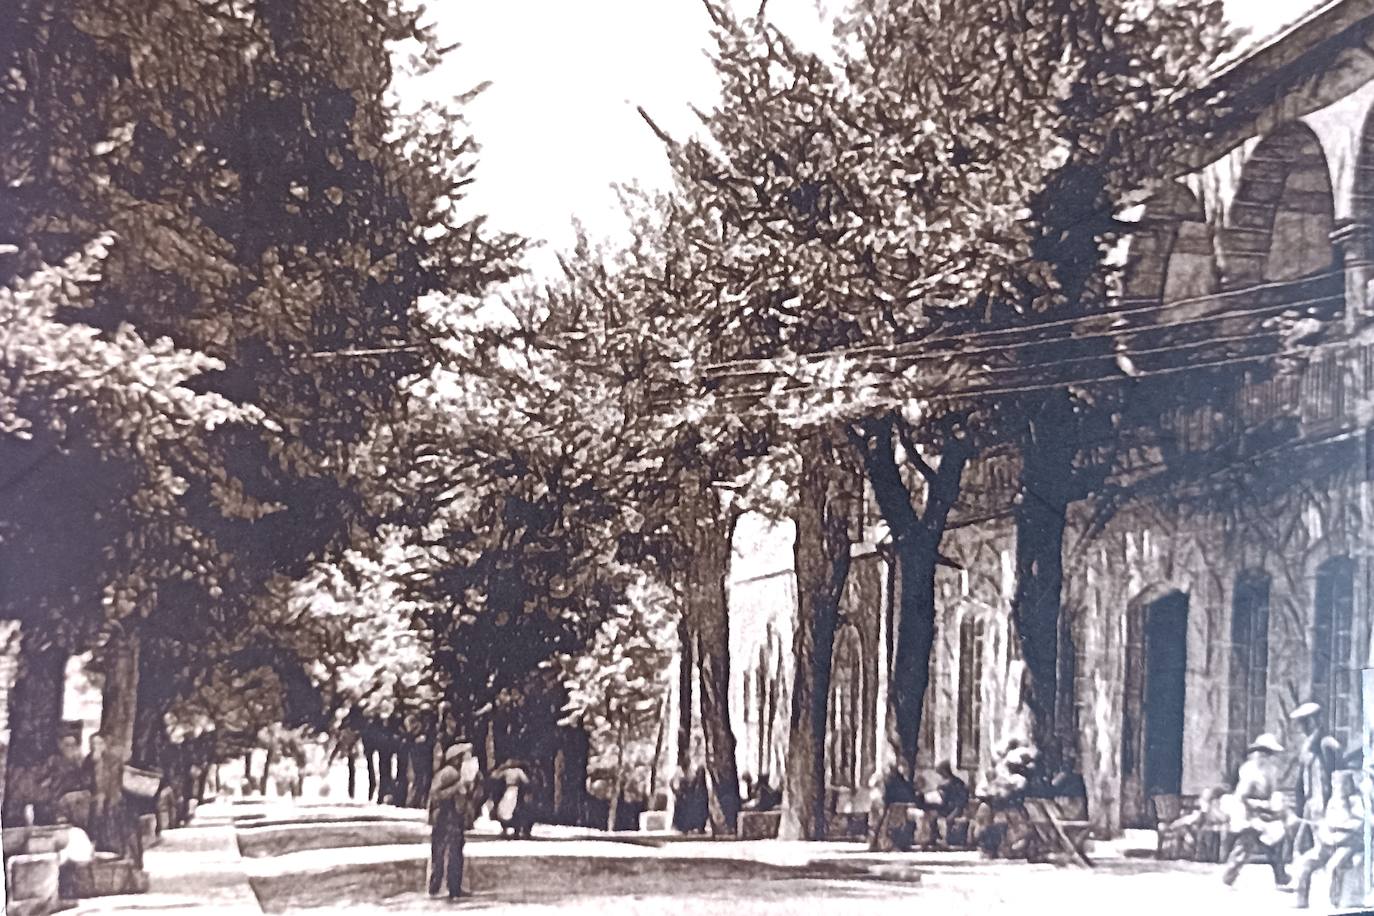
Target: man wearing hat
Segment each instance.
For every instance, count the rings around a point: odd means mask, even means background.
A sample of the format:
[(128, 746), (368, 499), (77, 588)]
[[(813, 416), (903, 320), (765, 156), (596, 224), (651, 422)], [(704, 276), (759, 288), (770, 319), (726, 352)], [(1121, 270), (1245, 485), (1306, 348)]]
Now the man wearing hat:
[(1322, 819), (1331, 796), (1332, 775), (1336, 769), (1341, 750), (1339, 741), (1321, 727), (1321, 708), (1317, 703), (1308, 701), (1294, 709), (1289, 718), (1302, 730), (1303, 738), (1299, 747), (1297, 784), (1295, 788), (1295, 803), (1298, 814), (1303, 820), (1298, 830), (1294, 845), (1297, 853), (1304, 853), (1314, 845), (1313, 833), (1315, 824)]
[(1226, 807), (1234, 840), (1223, 875), (1224, 884), (1233, 885), (1243, 866), (1258, 854), (1263, 855), (1272, 867), (1276, 886), (1282, 887), (1288, 883), (1282, 852), (1283, 841), (1286, 835), (1287, 813), (1277, 792), (1274, 768), (1275, 757), (1285, 750), (1274, 735), (1265, 733), (1256, 738), (1248, 748), (1246, 761), (1240, 767), (1235, 791), (1227, 800)]
[(429, 820), (432, 827), (431, 840), (431, 867), (427, 889), (431, 896), (438, 896), (446, 883), (449, 899), (463, 897), (464, 844), (471, 811), (480, 787), (478, 765), (471, 743), (460, 741), (449, 746), (444, 754), (442, 768), (435, 774), (429, 797)]

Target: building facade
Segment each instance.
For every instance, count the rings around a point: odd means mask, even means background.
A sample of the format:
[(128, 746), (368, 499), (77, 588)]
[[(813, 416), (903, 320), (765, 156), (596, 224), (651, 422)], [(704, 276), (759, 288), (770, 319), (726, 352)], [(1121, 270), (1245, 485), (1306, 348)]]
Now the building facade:
[[(1214, 332), (1246, 342), (1283, 314), (1321, 314), (1327, 335), (1297, 366), (1278, 371), (1278, 360), (1236, 360), (1240, 380), (1224, 404), (1207, 397), (1160, 413), (1152, 441), (1111, 481), (1113, 497), (1084, 500), (1071, 506), (1065, 544), (1056, 723), (1068, 766), (1084, 778), (1093, 825), (1103, 834), (1154, 824), (1159, 796), (1188, 796), (1230, 781), (1250, 739), (1267, 730), (1292, 743), (1288, 712), (1310, 698), (1322, 703), (1334, 732), (1353, 750), (1361, 744), (1360, 670), (1371, 663), (1374, 439), (1367, 434), (1374, 351), (1364, 342), (1372, 310), (1370, 227), (1374, 222), (1374, 0), (1333, 3), (1229, 65), (1217, 76), (1235, 103), (1222, 139), (1197, 151), (1196, 170), (1160, 192), (1146, 208), (1126, 255), (1121, 308), (1163, 303), (1162, 321), (1208, 322)], [(1026, 730), (1020, 703), (1023, 674), (1011, 625), (1016, 543), (1009, 510), (1018, 485), (1015, 453), (982, 455), (969, 470), (965, 491), (976, 494), (952, 521), (943, 549), (960, 568), (941, 569), (937, 583), (939, 623), (918, 763), (923, 770), (948, 759), (974, 783), (1005, 739)], [(883, 730), (894, 581), (881, 549), (858, 545), (840, 635), (836, 642), (828, 778), (836, 789), (860, 788), (884, 765)], [(738, 578), (731, 592), (740, 770), (757, 773), (761, 760), (781, 761), (787, 721), (786, 697), (759, 705), (759, 683), (789, 684), (793, 580), (783, 571), (772, 577)], [(1151, 472), (1168, 463), (1199, 468), (1195, 476)], [(1206, 377), (1181, 373), (1179, 384), (1210, 385)]]

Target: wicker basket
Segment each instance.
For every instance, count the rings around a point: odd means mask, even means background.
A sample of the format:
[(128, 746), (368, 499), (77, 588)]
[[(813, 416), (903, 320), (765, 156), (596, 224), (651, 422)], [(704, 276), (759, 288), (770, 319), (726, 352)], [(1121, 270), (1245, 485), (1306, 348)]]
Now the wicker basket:
[(123, 770), (122, 783), (123, 790), (129, 794), (143, 798), (152, 798), (156, 797), (161, 781), (161, 773), (126, 765)]

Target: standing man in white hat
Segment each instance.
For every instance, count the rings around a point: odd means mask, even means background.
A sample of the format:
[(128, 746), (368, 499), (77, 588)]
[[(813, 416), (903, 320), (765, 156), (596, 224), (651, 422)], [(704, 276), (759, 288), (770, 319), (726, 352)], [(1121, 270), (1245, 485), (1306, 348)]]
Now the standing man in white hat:
[(1288, 814), (1276, 792), (1275, 758), (1285, 750), (1274, 735), (1266, 733), (1256, 738), (1247, 750), (1247, 759), (1240, 767), (1235, 792), (1225, 801), (1234, 840), (1223, 875), (1224, 884), (1233, 885), (1242, 868), (1255, 854), (1262, 854), (1272, 866), (1276, 887), (1282, 887), (1288, 883), (1282, 847), (1287, 831), (1286, 823)]
[(448, 747), (444, 754), (442, 768), (435, 774), (429, 795), (429, 820), (432, 827), (431, 840), (431, 865), (427, 890), (431, 896), (438, 896), (446, 884), (449, 899), (464, 897), (463, 884), (465, 833), (480, 784), (478, 763), (470, 743), (460, 741)]
[(1304, 820), (1298, 829), (1294, 844), (1295, 851), (1301, 855), (1314, 846), (1314, 825), (1322, 819), (1331, 796), (1332, 775), (1336, 769), (1341, 750), (1339, 741), (1321, 727), (1321, 708), (1317, 703), (1309, 701), (1295, 708), (1288, 718), (1298, 725), (1304, 737), (1299, 747), (1297, 784), (1295, 788), (1295, 803), (1298, 815)]

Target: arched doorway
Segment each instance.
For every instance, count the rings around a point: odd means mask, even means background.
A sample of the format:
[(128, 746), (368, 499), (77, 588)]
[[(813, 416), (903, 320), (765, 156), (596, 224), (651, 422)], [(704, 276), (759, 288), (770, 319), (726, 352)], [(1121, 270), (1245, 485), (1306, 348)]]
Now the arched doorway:
[(1128, 827), (1155, 827), (1150, 798), (1182, 794), (1183, 747), (1186, 724), (1186, 694), (1188, 595), (1180, 591), (1146, 592), (1128, 610), (1128, 634), (1122, 756), (1122, 824)]

